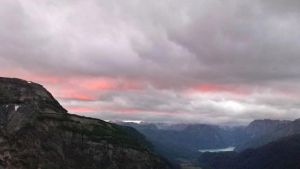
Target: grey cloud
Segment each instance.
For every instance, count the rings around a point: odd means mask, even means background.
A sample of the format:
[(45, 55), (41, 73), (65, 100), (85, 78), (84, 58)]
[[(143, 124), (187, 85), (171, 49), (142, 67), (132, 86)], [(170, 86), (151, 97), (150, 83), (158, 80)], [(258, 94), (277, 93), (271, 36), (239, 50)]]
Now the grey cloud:
[[(179, 81), (186, 81), (186, 83), (197, 83), (205, 81), (216, 81), (220, 83), (234, 83), (255, 81), (281, 80), (298, 79), (299, 73), (299, 31), (300, 25), (298, 15), (275, 15), (267, 10), (262, 10), (267, 7), (272, 9), (280, 6), (284, 1), (278, 0), (274, 3), (258, 1), (194, 1), (186, 2), (176, 1), (172, 2), (113, 1), (65, 1), (56, 2), (50, 1), (37, 2), (31, 1), (2, 1), (1, 16), (2, 28), (0, 32), (2, 47), (0, 51), (1, 56), (12, 62), (29, 70), (69, 74), (84, 74), (98, 76), (119, 76), (142, 79), (146, 79), (155, 84), (169, 86), (183, 85)], [(295, 8), (296, 0), (284, 5), (284, 9)]]
[[(20, 69), (35, 73), (62, 77), (66, 80), (80, 76), (89, 77), (105, 77), (125, 79), (131, 79), (144, 82), (150, 87), (138, 92), (112, 91), (99, 91), (100, 99), (93, 102), (62, 100), (65, 105), (73, 104), (96, 108), (102, 107), (111, 108), (135, 108), (147, 112), (132, 118), (136, 119), (141, 118), (157, 121), (170, 120), (178, 121), (183, 120), (192, 122), (196, 120), (213, 121), (224, 123), (233, 121), (245, 123), (254, 118), (280, 117), (285, 118), (299, 117), (299, 106), (296, 99), (299, 95), (300, 67), (300, 31), (299, 2), (295, 0), (286, 1), (282, 0), (236, 0), (222, 1), (218, 0), (164, 1), (154, 1), (114, 0), (110, 1), (98, 0), (74, 1), (68, 0), (52, 1), (21, 1), (1, 0), (0, 5), (0, 70), (13, 69)], [(243, 96), (231, 96), (223, 93), (219, 96), (205, 95), (192, 98), (183, 95), (185, 89), (202, 83), (207, 84), (231, 85), (248, 89), (250, 94)], [(285, 88), (292, 90), (292, 96), (277, 95)], [(254, 95), (257, 87), (261, 88), (262, 95)], [(173, 112), (172, 116), (166, 114), (154, 115), (157, 112)], [(22, 77), (22, 72), (13, 75)], [(113, 118), (124, 117), (119, 114)], [(270, 97), (267, 90), (271, 90)], [(104, 116), (110, 117), (107, 112)], [(239, 110), (233, 110), (231, 106)], [(224, 98), (223, 102), (220, 97)]]
[[(170, 90), (147, 89), (143, 91), (133, 91), (129, 92), (125, 91), (114, 92), (106, 92), (101, 99), (94, 101), (76, 101), (75, 104), (84, 107), (91, 107), (98, 108), (100, 113), (88, 112), (94, 117), (110, 120), (138, 120), (150, 122), (191, 123), (232, 124), (246, 124), (255, 119), (264, 119), (268, 118), (275, 119), (285, 119), (289, 120), (294, 119), (300, 116), (300, 109), (297, 98), (282, 94), (268, 93), (267, 91), (254, 93), (246, 96), (240, 96), (228, 93), (208, 93), (204, 95), (200, 93), (188, 94)], [(62, 103), (67, 106), (73, 103), (71, 101), (66, 101)]]

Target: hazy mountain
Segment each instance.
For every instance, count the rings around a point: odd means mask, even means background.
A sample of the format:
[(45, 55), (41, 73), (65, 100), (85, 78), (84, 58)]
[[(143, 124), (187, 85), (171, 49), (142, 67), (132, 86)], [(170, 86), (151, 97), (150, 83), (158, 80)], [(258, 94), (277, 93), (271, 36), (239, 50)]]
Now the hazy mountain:
[(285, 121), (275, 120), (266, 119), (262, 120), (255, 120), (248, 125), (245, 129), (245, 131), (250, 137), (251, 138), (257, 138), (264, 135), (268, 134), (277, 130), (281, 128), (286, 126), (291, 121)]
[(292, 136), (286, 137), (276, 141), (255, 149), (250, 149), (243, 151), (239, 153), (234, 152), (224, 153), (205, 153), (200, 156), (199, 161), (200, 166), (204, 169), (300, 169), (300, 135), (294, 135)]
[(269, 120), (257, 120), (253, 122), (245, 129), (245, 131), (250, 137), (250, 138), (246, 143), (239, 145), (236, 149), (236, 151), (241, 151), (250, 148), (255, 148), (277, 140), (283, 137), (289, 136), (297, 134), (300, 134), (300, 120), (290, 121)]
[(145, 138), (133, 128), (121, 126), (95, 119), (68, 114), (66, 110), (58, 103), (48, 91), (38, 84), (17, 79), (0, 78), (0, 168), (13, 169), (94, 169), (98, 168), (105, 169), (168, 169), (169, 167), (167, 163), (151, 151)]

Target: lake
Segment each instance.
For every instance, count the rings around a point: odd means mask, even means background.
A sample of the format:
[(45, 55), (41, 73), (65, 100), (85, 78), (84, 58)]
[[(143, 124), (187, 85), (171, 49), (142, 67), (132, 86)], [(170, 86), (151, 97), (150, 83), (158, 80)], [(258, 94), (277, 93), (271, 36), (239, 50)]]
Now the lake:
[(218, 152), (227, 152), (234, 151), (235, 147), (226, 147), (228, 148), (214, 149), (199, 149), (198, 151), (203, 153), (206, 152), (213, 152), (211, 153)]

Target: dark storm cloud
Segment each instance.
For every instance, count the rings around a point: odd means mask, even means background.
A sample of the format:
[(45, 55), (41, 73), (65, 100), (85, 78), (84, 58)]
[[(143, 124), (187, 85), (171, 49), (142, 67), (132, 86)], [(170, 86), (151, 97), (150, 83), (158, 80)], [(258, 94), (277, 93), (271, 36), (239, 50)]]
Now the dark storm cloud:
[[(2, 72), (14, 72), (6, 75), (22, 77), (24, 71), (35, 74), (60, 77), (64, 79), (65, 87), (71, 79), (79, 77), (102, 77), (136, 81), (145, 84), (143, 91), (109, 91), (97, 94), (103, 99), (92, 104), (85, 102), (76, 104), (95, 108), (100, 111), (99, 105), (118, 108), (143, 110), (148, 118), (158, 121), (166, 120), (161, 116), (155, 116), (155, 112), (183, 112), (188, 114), (175, 113), (172, 117), (174, 121), (186, 117), (186, 121), (192, 121), (198, 117), (208, 121), (218, 117), (220, 122), (236, 121), (243, 122), (251, 119), (270, 116), (276, 118), (295, 118), (299, 114), (291, 112), (299, 112), (299, 104), (290, 104), (299, 93), (300, 69), (300, 31), (299, 2), (295, 0), (286, 1), (282, 0), (232, 0), (226, 1), (216, 0), (166, 1), (119, 0), (105, 1), (99, 0), (73, 1), (69, 0), (51, 1), (21, 1), (1, 0), (0, 5), (0, 64)], [(248, 95), (238, 98), (232, 98), (220, 92), (224, 99), (220, 101), (216, 95), (208, 95), (204, 98), (185, 96), (185, 90), (201, 84), (230, 85), (234, 87), (247, 88)], [(262, 99), (253, 95), (259, 87), (262, 96), (272, 96)], [(293, 96), (285, 97), (280, 94), (286, 92), (286, 87)], [(63, 100), (69, 105), (74, 105), (67, 100)], [(73, 83), (75, 90), (80, 88)], [(60, 87), (54, 86), (56, 92)]]

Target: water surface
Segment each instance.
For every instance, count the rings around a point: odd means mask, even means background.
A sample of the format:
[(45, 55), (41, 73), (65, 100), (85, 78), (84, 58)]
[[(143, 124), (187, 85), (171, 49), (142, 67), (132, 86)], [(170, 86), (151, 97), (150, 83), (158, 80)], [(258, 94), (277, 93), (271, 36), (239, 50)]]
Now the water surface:
[(198, 151), (203, 153), (206, 152), (214, 152), (212, 153), (217, 152), (227, 152), (234, 151), (235, 147), (226, 147), (228, 148), (214, 149), (199, 149)]

